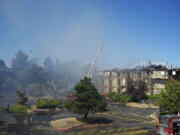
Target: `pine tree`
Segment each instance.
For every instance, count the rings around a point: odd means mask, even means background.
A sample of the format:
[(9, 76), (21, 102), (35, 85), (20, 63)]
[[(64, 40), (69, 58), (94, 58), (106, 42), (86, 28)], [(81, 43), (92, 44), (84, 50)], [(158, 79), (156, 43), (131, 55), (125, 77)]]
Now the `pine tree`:
[(16, 91), (17, 97), (17, 103), (21, 105), (25, 105), (28, 99), (27, 98), (26, 96), (25, 98), (25, 93), (22, 91)]
[(78, 83), (77, 84), (75, 87), (76, 92), (72, 100), (67, 102), (66, 105), (67, 108), (71, 110), (75, 113), (77, 113), (84, 116), (84, 118), (88, 118), (87, 117), (89, 113), (102, 112), (104, 111), (107, 104), (104, 99), (104, 97), (99, 94), (97, 90), (91, 82), (91, 79), (90, 79), (86, 77)]
[(166, 90), (160, 93), (158, 96), (157, 102), (161, 109), (161, 113), (164, 114), (178, 114), (176, 113), (180, 112), (180, 82), (176, 82), (170, 81), (166, 83), (165, 88)]

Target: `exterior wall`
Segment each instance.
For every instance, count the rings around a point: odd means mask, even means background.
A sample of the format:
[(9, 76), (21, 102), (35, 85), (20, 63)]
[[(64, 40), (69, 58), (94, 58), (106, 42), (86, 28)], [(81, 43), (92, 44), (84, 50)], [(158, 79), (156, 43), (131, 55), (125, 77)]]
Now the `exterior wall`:
[(171, 79), (174, 80), (179, 80), (180, 82), (180, 68), (176, 68), (174, 69), (170, 69), (168, 73)]
[(119, 92), (119, 88), (118, 79), (114, 78), (112, 81), (112, 85), (111, 90), (113, 92)]
[(153, 94), (158, 94), (163, 90), (165, 89), (165, 83), (169, 78), (168, 71), (166, 70), (161, 70), (159, 71), (153, 71), (152, 76), (152, 87), (153, 93), (151, 94), (155, 95)]
[(144, 81), (146, 84), (148, 89), (147, 94), (149, 95), (153, 95), (159, 93), (163, 90), (165, 89), (165, 82), (170, 78), (168, 73), (169, 71), (165, 69), (159, 70), (161, 69), (126, 69), (122, 70), (111, 70), (103, 72), (100, 73), (103, 73), (103, 85), (104, 93), (112, 92), (116, 92), (121, 93), (125, 92), (127, 87), (127, 78), (130, 78), (134, 80), (135, 81)]
[(122, 78), (121, 81), (121, 86), (125, 87), (126, 85), (126, 78)]
[(110, 88), (111, 87), (110, 84), (111, 86), (110, 82), (109, 77), (110, 79), (110, 72), (104, 72), (104, 93), (106, 93), (110, 91), (111, 91)]
[(153, 95), (158, 94), (163, 90), (165, 89), (165, 85), (163, 84), (158, 83), (154, 83), (153, 86)]
[(109, 80), (108, 78), (106, 79), (104, 79), (104, 93), (108, 93), (110, 91), (110, 87)]
[(114, 92), (119, 92), (118, 89), (119, 89), (118, 78), (118, 74), (116, 72), (112, 72), (111, 75), (111, 91)]
[(168, 79), (168, 72), (163, 70), (161, 71), (153, 71), (152, 75), (152, 79)]

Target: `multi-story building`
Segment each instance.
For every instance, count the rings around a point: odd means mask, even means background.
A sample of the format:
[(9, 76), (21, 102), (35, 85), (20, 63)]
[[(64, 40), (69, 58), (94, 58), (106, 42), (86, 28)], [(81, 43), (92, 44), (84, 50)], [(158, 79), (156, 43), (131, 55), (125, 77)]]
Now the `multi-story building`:
[(148, 90), (147, 91), (147, 95), (153, 95), (159, 93), (163, 90), (165, 89), (165, 84), (168, 80), (173, 79), (173, 80), (180, 79), (180, 69), (177, 68), (173, 69), (168, 69), (162, 66), (149, 66), (149, 67), (137, 69), (138, 68), (130, 69), (119, 69), (109, 70), (98, 72), (96, 74), (96, 78), (98, 78), (98, 85), (95, 84), (102, 93), (115, 92), (122, 93), (126, 91), (127, 87), (127, 79), (129, 78), (133, 80), (134, 81), (143, 81), (146, 85)]

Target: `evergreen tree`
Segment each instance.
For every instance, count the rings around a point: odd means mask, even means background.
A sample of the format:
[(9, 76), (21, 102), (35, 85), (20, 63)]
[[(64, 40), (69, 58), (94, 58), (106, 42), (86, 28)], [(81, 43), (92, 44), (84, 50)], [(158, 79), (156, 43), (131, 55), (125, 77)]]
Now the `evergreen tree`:
[(136, 97), (137, 101), (142, 101), (140, 100), (144, 99), (142, 100), (147, 99), (147, 97), (146, 93), (148, 89), (145, 82), (143, 81), (139, 81), (137, 82), (138, 88), (137, 87)]
[(7, 67), (4, 61), (5, 60), (0, 59), (0, 70), (2, 70), (7, 69)]
[(165, 88), (166, 90), (160, 93), (158, 96), (157, 102), (161, 109), (161, 113), (166, 114), (178, 114), (176, 113), (180, 112), (180, 82), (176, 82), (170, 81), (166, 83)]
[(82, 80), (80, 80), (80, 81), (75, 87), (76, 94), (75, 92), (73, 99), (67, 102), (66, 106), (67, 108), (72, 110), (75, 113), (77, 113), (81, 115), (84, 115), (84, 118), (88, 118), (87, 117), (89, 113), (102, 112), (104, 111), (107, 104), (104, 99), (104, 97), (99, 94), (97, 90), (91, 82), (91, 79), (90, 79), (86, 77)]
[(4, 61), (5, 60), (0, 59), (0, 96), (3, 92), (4, 93), (8, 95), (10, 91), (11, 92), (13, 92), (17, 89), (16, 88), (14, 80), (15, 76), (14, 78), (14, 73), (12, 72), (10, 68), (7, 67)]
[(143, 99), (146, 99), (147, 98), (146, 94), (147, 90), (147, 87), (144, 81), (138, 81), (140, 80), (136, 81), (133, 80), (129, 78), (127, 80), (127, 89), (125, 94), (126, 94), (132, 97), (133, 99), (133, 101), (138, 102), (139, 102)]
[(22, 51), (20, 49), (15, 55), (15, 56), (12, 61), (12, 70), (16, 73), (24, 71), (28, 66), (29, 63), (28, 56), (26, 55), (27, 54)]
[(17, 96), (17, 103), (21, 105), (25, 105), (28, 99), (25, 97), (25, 93), (22, 91), (18, 91), (16, 92)]

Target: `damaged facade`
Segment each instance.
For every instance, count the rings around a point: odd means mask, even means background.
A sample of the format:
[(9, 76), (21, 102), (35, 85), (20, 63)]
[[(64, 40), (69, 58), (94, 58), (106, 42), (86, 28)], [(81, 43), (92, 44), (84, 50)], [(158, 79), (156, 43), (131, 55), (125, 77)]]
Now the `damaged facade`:
[(168, 80), (173, 79), (173, 80), (180, 79), (180, 74), (179, 76), (180, 70), (180, 69), (176, 68), (177, 69), (168, 69), (164, 67), (152, 67), (154, 66), (145, 68), (137, 69), (119, 69), (109, 70), (103, 71), (96, 73), (97, 79), (98, 77), (98, 82), (100, 82), (97, 87), (102, 93), (115, 92), (122, 93), (126, 91), (127, 87), (127, 79), (129, 78), (133, 80), (134, 81), (141, 81), (145, 83), (147, 87), (147, 95), (152, 95), (160, 93), (161, 91), (165, 89), (165, 84)]

